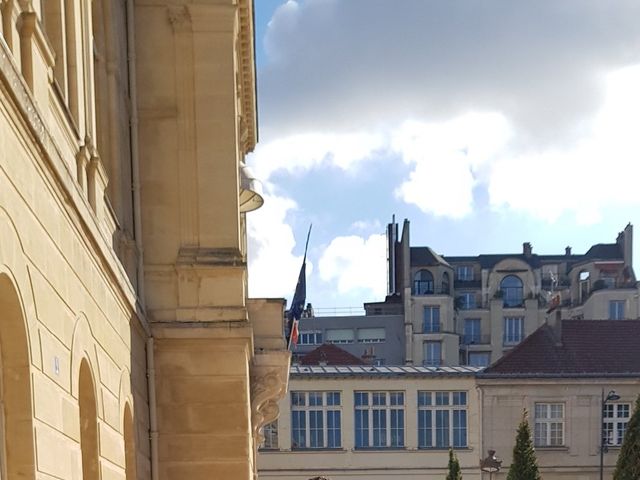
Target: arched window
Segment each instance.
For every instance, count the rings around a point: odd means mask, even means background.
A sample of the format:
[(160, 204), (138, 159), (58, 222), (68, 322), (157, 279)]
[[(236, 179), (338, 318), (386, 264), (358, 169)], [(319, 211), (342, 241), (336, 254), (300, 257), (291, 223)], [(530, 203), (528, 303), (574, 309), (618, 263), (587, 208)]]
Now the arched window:
[(591, 286), (590, 285), (590, 274), (587, 270), (583, 270), (579, 272), (579, 302), (581, 303), (585, 301), (589, 296)]
[(414, 278), (413, 291), (413, 295), (419, 295), (434, 294), (434, 281), (432, 273), (427, 270), (419, 270), (416, 274)]
[(505, 307), (518, 307), (523, 305), (523, 284), (521, 279), (514, 275), (507, 275), (501, 282), (500, 287), (502, 292), (503, 302)]
[(448, 273), (444, 272), (442, 276), (442, 293), (449, 295), (450, 291), (450, 278)]
[(0, 274), (0, 409), (0, 465), (3, 471), (0, 476), (4, 474), (10, 479), (18, 478), (28, 480), (35, 479), (35, 472), (30, 373), (27, 333), (19, 299), (12, 283), (6, 275)]
[(79, 388), (80, 437), (83, 480), (99, 480), (99, 459), (98, 446), (97, 423), (97, 414), (95, 386), (88, 362), (83, 360), (80, 367)]

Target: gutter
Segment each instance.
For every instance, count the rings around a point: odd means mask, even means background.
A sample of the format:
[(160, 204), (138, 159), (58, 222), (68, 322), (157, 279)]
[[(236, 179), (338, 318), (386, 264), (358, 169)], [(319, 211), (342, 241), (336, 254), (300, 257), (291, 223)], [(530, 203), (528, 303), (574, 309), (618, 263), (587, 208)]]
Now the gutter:
[(144, 285), (144, 263), (141, 220), (140, 177), (138, 123), (137, 96), (136, 65), (134, 14), (134, 0), (126, 0), (127, 53), (129, 70), (130, 120), (130, 136), (132, 187), (134, 222), (134, 234), (137, 253), (137, 261), (136, 278), (138, 303), (143, 314), (139, 315), (142, 324), (147, 335), (146, 348), (147, 385), (149, 406), (150, 475), (152, 480), (159, 480), (157, 411), (156, 396), (154, 350), (154, 339), (145, 317), (146, 307)]

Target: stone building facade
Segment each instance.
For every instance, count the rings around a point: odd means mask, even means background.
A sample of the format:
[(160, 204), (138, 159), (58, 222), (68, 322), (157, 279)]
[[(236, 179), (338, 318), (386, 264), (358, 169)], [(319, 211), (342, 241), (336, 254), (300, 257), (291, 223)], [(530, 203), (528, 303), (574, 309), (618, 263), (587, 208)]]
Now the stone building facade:
[(36, 0), (1, 0), (0, 5), (0, 279), (1, 477), (6, 478), (113, 479), (256, 478), (256, 449), (263, 425), (277, 416), (276, 400), (286, 391), (289, 358), (282, 335), (283, 300), (247, 299), (245, 215), (262, 202), (242, 161), (257, 141), (252, 1)]

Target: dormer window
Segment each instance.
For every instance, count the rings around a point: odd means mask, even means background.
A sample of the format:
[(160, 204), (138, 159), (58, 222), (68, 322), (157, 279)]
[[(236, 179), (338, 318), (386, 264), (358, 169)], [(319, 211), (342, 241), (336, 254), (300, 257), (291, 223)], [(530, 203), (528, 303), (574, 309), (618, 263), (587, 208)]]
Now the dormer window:
[(413, 295), (425, 295), (434, 293), (434, 281), (432, 273), (427, 270), (419, 270), (416, 274), (414, 278), (413, 291)]
[(520, 307), (523, 303), (523, 284), (521, 279), (514, 275), (509, 275), (504, 277), (500, 285), (502, 293), (504, 307)]

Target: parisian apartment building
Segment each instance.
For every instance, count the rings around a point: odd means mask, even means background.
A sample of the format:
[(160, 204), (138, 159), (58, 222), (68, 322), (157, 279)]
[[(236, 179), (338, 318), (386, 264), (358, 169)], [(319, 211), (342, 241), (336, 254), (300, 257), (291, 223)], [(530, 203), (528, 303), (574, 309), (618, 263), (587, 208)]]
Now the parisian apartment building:
[(0, 0), (0, 477), (8, 479), (112, 480), (209, 478), (255, 480), (257, 473), (256, 454), (263, 425), (277, 417), (277, 400), (285, 396), (290, 358), (282, 333), (283, 299), (247, 299), (247, 264), (246, 217), (264, 202), (243, 160), (257, 142), (253, 1), (245, 0), (192, 1), (82, 0)]
[(384, 301), (364, 304), (364, 315), (324, 316), (309, 304), (300, 323), (300, 335), (290, 374), (289, 392), (280, 403), (280, 419), (266, 427), (259, 468), (262, 478), (299, 479), (322, 475), (332, 479), (445, 478), (449, 447), (456, 451), (465, 479), (490, 478), (478, 465), (494, 449), (505, 467), (491, 478), (506, 478), (518, 424), (526, 410), (543, 477), (548, 480), (599, 480), (601, 449), (603, 477), (609, 480), (635, 400), (640, 393), (638, 288), (632, 266), (632, 225), (627, 225), (612, 242), (594, 245), (585, 252), (573, 252), (570, 247), (556, 255), (536, 254), (529, 242), (517, 253), (451, 256), (435, 253), (431, 248), (410, 246), (409, 221), (405, 221), (400, 235), (396, 223), (388, 225), (388, 294)]

